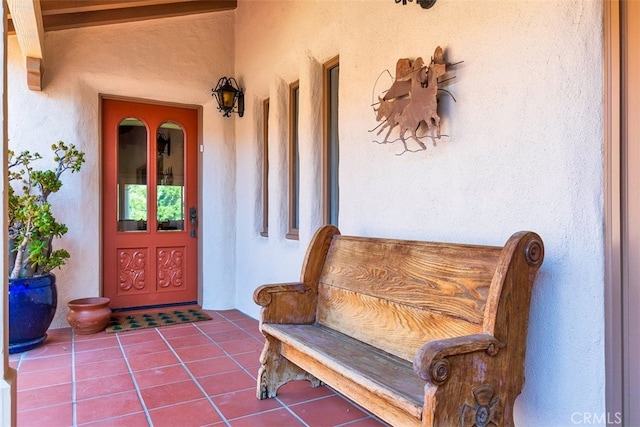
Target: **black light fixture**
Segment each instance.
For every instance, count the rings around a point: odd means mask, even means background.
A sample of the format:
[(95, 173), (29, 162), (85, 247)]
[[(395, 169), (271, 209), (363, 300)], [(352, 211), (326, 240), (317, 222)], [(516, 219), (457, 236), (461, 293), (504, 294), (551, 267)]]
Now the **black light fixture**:
[(241, 118), (244, 113), (244, 95), (243, 91), (239, 86), (236, 80), (232, 77), (221, 77), (216, 86), (212, 91), (212, 95), (216, 98), (218, 105), (218, 110), (222, 112), (224, 117), (230, 117), (231, 113), (237, 113)]
[[(431, 8), (436, 2), (436, 0), (416, 0), (416, 1), (422, 8), (427, 9)], [(395, 3), (401, 3), (406, 6), (407, 2), (407, 1), (411, 2), (414, 0), (395, 0)]]

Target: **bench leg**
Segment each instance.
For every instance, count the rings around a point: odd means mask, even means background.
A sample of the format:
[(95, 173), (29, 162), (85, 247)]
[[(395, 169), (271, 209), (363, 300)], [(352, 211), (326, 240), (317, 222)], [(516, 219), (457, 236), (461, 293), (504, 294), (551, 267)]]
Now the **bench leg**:
[(286, 359), (280, 353), (281, 342), (270, 336), (266, 336), (265, 346), (260, 357), (261, 366), (258, 373), (257, 386), (257, 398), (261, 400), (275, 397), (279, 388), (288, 382), (294, 380), (308, 380), (312, 387), (317, 387), (323, 383), (315, 377)]

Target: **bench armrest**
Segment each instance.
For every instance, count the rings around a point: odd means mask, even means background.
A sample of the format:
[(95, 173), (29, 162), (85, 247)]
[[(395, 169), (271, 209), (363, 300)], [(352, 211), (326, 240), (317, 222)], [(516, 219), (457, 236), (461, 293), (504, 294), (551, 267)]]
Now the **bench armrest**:
[(487, 353), (490, 356), (495, 356), (504, 345), (494, 337), (488, 334), (475, 334), (473, 335), (445, 339), (429, 342), (421, 347), (416, 354), (413, 365), (415, 373), (422, 379), (436, 385), (441, 385), (449, 378), (449, 366), (448, 357), (482, 351)]
[(265, 323), (288, 324), (312, 324), (315, 320), (315, 311), (317, 299), (317, 294), (304, 284), (299, 282), (294, 282), (290, 283), (280, 283), (260, 286), (254, 291), (253, 298), (255, 303), (263, 307), (261, 311), (260, 322)]
[(254, 291), (253, 297), (255, 304), (265, 307), (272, 303), (272, 295), (275, 294), (285, 292), (291, 292), (304, 293), (306, 289), (304, 284), (299, 282), (293, 282), (289, 283), (281, 283), (264, 285), (259, 287)]

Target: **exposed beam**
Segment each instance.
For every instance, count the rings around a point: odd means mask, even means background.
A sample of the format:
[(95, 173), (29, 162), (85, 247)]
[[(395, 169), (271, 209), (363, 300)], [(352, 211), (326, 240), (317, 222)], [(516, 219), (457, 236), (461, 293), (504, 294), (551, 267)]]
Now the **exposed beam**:
[(43, 62), (41, 58), (26, 57), (27, 79), (27, 84), (29, 89), (38, 91), (42, 91), (42, 75), (44, 70), (43, 67)]
[[(237, 0), (45, 0), (40, 3), (43, 22), (45, 32), (73, 28), (135, 21), (184, 15), (232, 10), (237, 7)], [(12, 15), (8, 13), (7, 31), (10, 36), (16, 33)], [(11, 0), (16, 3), (23, 0)]]
[(222, 11), (235, 9), (238, 5), (236, 0), (136, 0), (131, 1), (113, 0), (106, 1), (90, 0), (84, 1), (72, 0), (62, 1), (54, 0), (43, 3), (44, 8), (42, 12), (45, 31), (51, 31), (90, 26), (121, 23), (144, 20)]
[(152, 6), (160, 4), (167, 4), (183, 2), (189, 2), (194, 0), (47, 0), (42, 5), (42, 11), (43, 15), (50, 15), (70, 13), (75, 13), (126, 8), (145, 6)]
[(22, 53), (26, 57), (27, 73), (27, 81), (28, 87), (32, 90), (42, 90), (42, 81), (44, 50), (44, 30), (40, 4), (40, 0), (7, 0), (11, 18)]

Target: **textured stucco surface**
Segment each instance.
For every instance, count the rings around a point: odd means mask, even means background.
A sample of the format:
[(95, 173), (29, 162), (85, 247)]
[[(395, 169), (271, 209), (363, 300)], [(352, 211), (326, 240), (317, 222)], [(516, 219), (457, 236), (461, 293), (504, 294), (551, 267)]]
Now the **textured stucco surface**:
[[(502, 245), (514, 231), (529, 229), (540, 233), (546, 245), (546, 259), (536, 281), (531, 310), (526, 363), (526, 385), (516, 405), (517, 425), (570, 425), (572, 412), (604, 412), (602, 172), (602, 3), (597, 1), (438, 1), (430, 11), (421, 10), (415, 3), (404, 6), (382, 1), (240, 2), (236, 13), (236, 72), (248, 90), (247, 115), (236, 123), (237, 177), (237, 308), (257, 316), (258, 310), (249, 297), (253, 288), (263, 283), (297, 280), (306, 245), (320, 222), (319, 205), (320, 114), (316, 102), (322, 63), (340, 55), (340, 230), (348, 234)], [(422, 152), (395, 156), (402, 151), (399, 144), (377, 145), (370, 130), (376, 125), (371, 106), (376, 79), (385, 68), (394, 73), (397, 58), (429, 58), (439, 44), (444, 48), (449, 62), (465, 61), (448, 74), (457, 76), (447, 87), (457, 99), (441, 96), (442, 132), (451, 136)], [(286, 128), (288, 84), (300, 80), (301, 225), (299, 242), (284, 240), (287, 225)], [(257, 132), (260, 110), (252, 105), (270, 96), (271, 108), (269, 140), (269, 239), (259, 237), (260, 219), (254, 206), (260, 198), (260, 152)], [(377, 90), (388, 88), (388, 80), (381, 79)], [(252, 260), (254, 267), (249, 269), (243, 259)]]
[[(240, 1), (234, 12), (56, 32), (46, 34), (44, 92), (27, 91), (24, 64), (14, 36), (8, 38), (9, 143), (42, 151), (56, 139), (75, 143), (89, 153), (81, 178), (70, 177), (60, 195), (66, 202), (56, 208), (71, 230), (64, 240), (74, 257), (58, 275), (63, 284), (55, 326), (64, 326), (65, 301), (100, 293), (100, 170), (99, 93), (202, 105), (202, 127), (200, 232), (202, 304), (206, 308), (237, 308), (257, 318), (258, 310), (251, 297), (254, 288), (264, 283), (297, 280), (307, 243), (320, 222), (321, 66), (336, 55), (340, 55), (340, 229), (348, 234), (502, 245), (514, 231), (528, 229), (540, 233), (546, 245), (546, 258), (534, 287), (526, 359), (526, 385), (516, 404), (517, 426), (567, 426), (574, 412), (604, 413), (603, 157), (602, 2), (593, 0), (514, 1), (439, 0), (428, 12), (411, 3), (404, 7), (389, 0), (361, 1)], [(376, 79), (385, 68), (393, 72), (397, 58), (430, 57), (438, 44), (445, 49), (448, 62), (465, 61), (449, 73), (457, 77), (447, 86), (458, 102), (444, 95), (440, 103), (443, 133), (451, 135), (425, 151), (398, 156), (399, 144), (376, 145), (371, 130), (376, 124), (371, 106)], [(287, 101), (290, 82), (300, 83), (301, 241), (287, 240)], [(246, 90), (246, 116), (223, 120), (213, 105), (210, 90), (220, 76), (233, 74)], [(269, 238), (261, 237), (261, 104), (267, 96), (270, 100), (269, 137)]]

